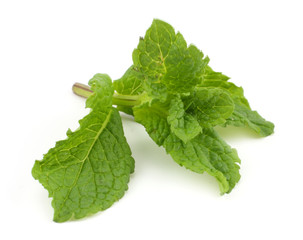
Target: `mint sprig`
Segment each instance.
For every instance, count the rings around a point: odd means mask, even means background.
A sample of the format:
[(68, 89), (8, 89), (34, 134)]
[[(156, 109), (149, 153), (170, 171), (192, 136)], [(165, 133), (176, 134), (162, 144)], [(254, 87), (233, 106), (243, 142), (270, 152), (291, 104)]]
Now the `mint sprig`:
[(209, 65), (209, 59), (194, 45), (188, 45), (181, 34), (176, 32), (168, 23), (155, 19), (152, 24), (133, 52), (133, 64), (121, 78), (112, 82), (109, 76), (105, 74), (96, 74), (89, 82), (89, 86), (76, 83), (73, 88), (74, 92), (80, 96), (87, 97), (86, 106), (91, 109), (90, 113), (80, 121), (80, 128), (73, 132), (68, 131), (66, 140), (59, 141), (54, 148), (50, 149), (41, 161), (36, 161), (31, 173), (49, 192), (54, 210), (54, 221), (59, 222), (81, 218), (106, 209), (123, 196), (126, 190), (130, 175), (134, 170), (134, 161), (124, 135), (120, 116), (118, 110), (133, 116), (135, 121), (143, 125), (149, 135), (159, 146), (163, 146), (176, 163), (198, 173), (206, 172), (215, 178), (218, 182), (221, 194), (230, 193), (240, 178), (239, 169), (240, 160), (235, 149), (231, 148), (219, 135), (213, 128), (218, 125), (223, 126), (231, 125), (249, 127), (261, 136), (267, 136), (273, 133), (274, 125), (263, 118), (255, 111), (253, 111), (243, 93), (243, 89), (230, 82), (228, 77), (219, 72), (215, 72)]

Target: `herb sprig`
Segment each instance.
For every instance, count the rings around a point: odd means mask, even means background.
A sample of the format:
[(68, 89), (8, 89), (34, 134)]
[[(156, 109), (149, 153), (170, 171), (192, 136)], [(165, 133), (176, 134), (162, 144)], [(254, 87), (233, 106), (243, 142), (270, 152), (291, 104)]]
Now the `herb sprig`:
[(261, 117), (256, 111), (252, 111), (243, 93), (243, 89), (230, 82), (228, 77), (219, 72), (214, 71), (209, 65), (209, 58), (202, 53), (196, 46), (187, 44), (182, 35), (174, 30), (168, 23), (155, 19), (143, 38), (140, 38), (139, 44), (133, 52), (133, 64), (122, 77), (113, 82), (107, 74), (96, 74), (89, 82), (89, 86), (77, 83), (73, 87), (74, 93), (87, 98), (86, 107), (91, 109), (90, 113), (79, 121), (80, 127), (75, 131), (67, 130), (67, 139), (57, 142), (54, 148), (51, 148), (41, 161), (36, 161), (32, 170), (32, 174), (49, 192), (54, 210), (54, 221), (63, 222), (73, 218), (78, 219), (106, 209), (122, 197), (127, 189), (130, 175), (134, 170), (134, 160), (124, 135), (119, 111), (132, 115), (135, 121), (143, 125), (149, 135), (158, 146), (163, 146), (174, 161), (188, 169), (198, 173), (206, 172), (215, 178), (218, 182), (221, 194), (230, 193), (240, 178), (239, 169), (240, 160), (235, 149), (233, 149), (219, 136), (214, 127), (218, 125), (223, 126), (231, 125), (249, 127), (261, 136), (267, 136), (273, 133), (274, 125)]

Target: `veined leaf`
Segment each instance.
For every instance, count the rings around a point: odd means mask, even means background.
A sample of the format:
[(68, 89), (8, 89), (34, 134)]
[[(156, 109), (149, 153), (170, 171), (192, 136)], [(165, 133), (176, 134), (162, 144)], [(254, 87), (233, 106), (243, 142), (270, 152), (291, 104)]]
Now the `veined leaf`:
[(141, 94), (144, 90), (143, 90), (142, 86), (144, 79), (144, 75), (137, 69), (133, 66), (131, 66), (124, 74), (121, 78), (114, 81), (114, 88), (117, 93), (124, 95), (137, 95)]
[(208, 61), (203, 60), (203, 53), (194, 46), (192, 45), (188, 47), (186, 42), (180, 33), (176, 34), (171, 25), (159, 20), (154, 20), (150, 28), (148, 29), (144, 38), (140, 40), (137, 49), (134, 50), (133, 55), (133, 61), (135, 66), (139, 68), (144, 75), (146, 75), (146, 81), (147, 81), (153, 84), (162, 84), (166, 86), (167, 91), (177, 93), (190, 92), (201, 80), (201, 76)]
[(253, 130), (261, 136), (265, 137), (272, 134), (274, 130), (274, 125), (273, 123), (266, 120), (261, 116), (259, 114), (257, 111), (253, 111), (249, 108), (246, 106), (239, 104), (235, 103), (235, 109), (233, 113), (230, 118), (227, 119), (225, 125), (232, 125), (238, 127), (248, 127)]
[[(113, 83), (114, 89), (118, 94), (123, 95), (140, 95), (144, 91), (143, 87), (144, 81), (144, 75), (137, 69), (133, 66), (131, 66), (124, 74), (121, 78), (114, 81)], [(123, 112), (129, 115), (133, 115), (133, 111), (131, 106), (119, 106), (118, 104), (117, 108), (118, 110)]]
[(178, 164), (190, 170), (198, 173), (202, 173), (205, 171), (210, 175), (216, 178), (218, 182), (221, 194), (228, 193), (232, 190), (240, 178), (239, 167), (240, 160), (235, 149), (233, 149), (211, 128), (204, 128), (202, 133), (188, 142), (186, 144), (172, 134), (167, 138), (164, 144), (166, 150)]
[(262, 136), (267, 136), (273, 133), (274, 129), (274, 124), (266, 120), (262, 117), (255, 111), (251, 110), (251, 108), (247, 100), (244, 95), (243, 89), (230, 82), (225, 82), (218, 80), (208, 80), (202, 82), (200, 86), (209, 87), (215, 87), (227, 90), (230, 94), (230, 95), (233, 100), (235, 107), (233, 112), (230, 117), (226, 119), (225, 125), (231, 125), (239, 127), (243, 127), (245, 126), (250, 128)]
[(228, 92), (224, 90), (219, 88), (205, 87), (197, 87), (192, 93), (191, 95), (184, 98), (184, 103), (186, 112), (192, 115), (197, 119), (201, 126), (206, 127), (210, 127), (225, 123), (226, 119), (233, 113), (234, 109), (234, 104)]
[(199, 123), (195, 117), (185, 112), (184, 106), (183, 102), (179, 96), (176, 97), (172, 98), (170, 103), (169, 114), (167, 118), (167, 120), (170, 126), (171, 131), (179, 138), (185, 143), (193, 138), (203, 131)]
[(41, 161), (36, 161), (32, 171), (33, 177), (38, 180), (49, 191), (49, 196), (53, 198), (52, 203), (54, 210), (54, 221), (59, 222), (63, 222), (73, 218), (78, 219), (108, 208), (116, 201), (122, 197), (127, 189), (130, 174), (134, 169), (134, 161), (131, 156), (131, 152), (124, 136), (120, 116), (117, 110), (113, 108), (111, 100), (113, 91), (111, 79), (106, 75), (97, 74), (90, 82), (94, 93), (87, 101), (87, 106), (93, 109), (86, 117), (79, 121), (80, 125), (79, 129), (74, 132), (68, 131), (68, 139), (57, 142), (56, 146), (47, 153)]
[[(228, 81), (230, 78), (229, 77), (225, 75), (220, 72), (215, 72), (211, 67), (207, 65), (205, 68), (204, 73), (203, 71), (203, 75), (202, 77), (204, 81), (209, 80), (213, 80)], [(208, 60), (209, 62), (209, 59)]]
[(135, 106), (133, 109), (135, 120), (137, 122), (143, 125), (151, 138), (152, 138), (157, 145), (161, 146), (166, 138), (170, 133), (170, 127), (168, 123), (167, 124), (168, 109), (169, 105), (167, 103), (163, 103), (158, 100), (154, 100), (151, 104), (149, 103), (145, 103), (139, 106)]

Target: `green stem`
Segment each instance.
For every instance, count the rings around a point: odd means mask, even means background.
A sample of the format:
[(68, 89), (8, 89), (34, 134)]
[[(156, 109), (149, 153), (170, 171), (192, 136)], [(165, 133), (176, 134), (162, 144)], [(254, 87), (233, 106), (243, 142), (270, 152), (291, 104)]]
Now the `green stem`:
[[(139, 99), (141, 97), (137, 95), (120, 95), (115, 93), (113, 96), (113, 105), (126, 106), (133, 106), (141, 104)], [(93, 92), (90, 88), (90, 87), (84, 84), (79, 83), (75, 83), (72, 88), (73, 92), (77, 95), (82, 97), (87, 98), (91, 95), (93, 94)]]

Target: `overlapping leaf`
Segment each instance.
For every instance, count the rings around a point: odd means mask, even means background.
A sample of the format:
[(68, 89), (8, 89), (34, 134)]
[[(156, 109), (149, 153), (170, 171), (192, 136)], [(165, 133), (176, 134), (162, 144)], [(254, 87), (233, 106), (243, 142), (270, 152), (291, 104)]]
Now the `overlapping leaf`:
[(209, 87), (215, 87), (227, 90), (229, 92), (232, 99), (234, 103), (234, 110), (230, 116), (226, 120), (225, 125), (231, 125), (239, 127), (248, 127), (250, 128), (262, 136), (267, 136), (273, 133), (274, 128), (274, 124), (266, 120), (258, 114), (258, 112), (252, 110), (247, 100), (244, 96), (243, 89), (230, 82), (227, 82), (219, 80), (207, 80), (202, 82), (200, 86)]
[(167, 117), (168, 124), (170, 125), (170, 128), (173, 133), (185, 143), (193, 138), (202, 132), (202, 128), (199, 124), (199, 123), (195, 117), (187, 113), (184, 108), (184, 104), (180, 96), (173, 97), (170, 102), (169, 113)]
[(225, 123), (226, 119), (233, 113), (234, 109), (234, 103), (229, 94), (224, 89), (208, 87), (201, 87), (195, 89), (190, 96), (184, 98), (184, 102), (186, 111), (194, 116), (200, 124), (201, 126), (206, 127), (210, 127)]
[(131, 66), (125, 73), (121, 78), (114, 81), (114, 88), (117, 92), (118, 93), (122, 95), (137, 95), (141, 94), (144, 90), (142, 87), (144, 80), (144, 75), (137, 69), (133, 66)]

